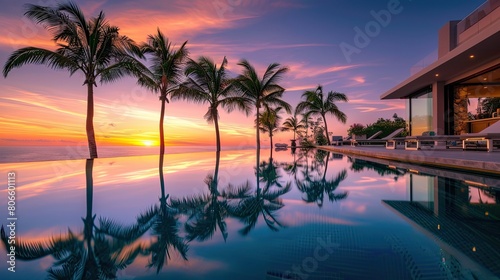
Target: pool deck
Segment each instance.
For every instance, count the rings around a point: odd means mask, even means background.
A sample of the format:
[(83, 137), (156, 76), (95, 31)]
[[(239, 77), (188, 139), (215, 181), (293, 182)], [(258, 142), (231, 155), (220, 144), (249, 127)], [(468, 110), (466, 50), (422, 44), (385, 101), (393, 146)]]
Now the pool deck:
[(492, 152), (455, 149), (438, 150), (436, 149), (406, 150), (403, 148), (391, 150), (381, 146), (359, 146), (353, 147), (349, 145), (341, 146), (318, 146), (317, 148), (333, 152), (342, 153), (348, 155), (357, 155), (372, 158), (384, 159), (389, 160), (408, 163), (416, 165), (436, 167), (447, 169), (451, 169), (463, 171), (485, 173), (493, 175), (500, 176), (500, 150), (495, 150)]

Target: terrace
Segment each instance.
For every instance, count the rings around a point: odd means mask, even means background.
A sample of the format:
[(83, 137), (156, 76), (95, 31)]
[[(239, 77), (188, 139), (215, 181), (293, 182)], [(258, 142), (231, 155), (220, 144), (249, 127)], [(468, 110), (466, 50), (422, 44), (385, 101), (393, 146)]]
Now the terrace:
[(491, 174), (496, 176), (500, 175), (500, 158), (498, 151), (488, 153), (484, 151), (463, 151), (460, 149), (436, 150), (432, 149), (412, 150), (397, 149), (392, 150), (379, 146), (359, 146), (355, 147), (347, 146), (321, 146), (317, 148), (333, 152), (379, 159), (388, 160), (413, 164), (411, 165), (434, 167), (464, 171), (469, 172)]

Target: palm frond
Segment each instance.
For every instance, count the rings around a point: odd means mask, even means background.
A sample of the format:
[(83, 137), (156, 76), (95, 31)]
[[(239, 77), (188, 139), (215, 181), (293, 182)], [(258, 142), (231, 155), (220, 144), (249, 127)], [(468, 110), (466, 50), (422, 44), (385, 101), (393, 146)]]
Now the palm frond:
[(7, 77), (8, 73), (14, 68), (20, 67), (27, 64), (46, 64), (50, 67), (54, 69), (67, 69), (73, 72), (80, 67), (78, 64), (64, 56), (52, 51), (40, 48), (32, 47), (27, 47), (16, 50), (12, 53), (7, 60), (4, 66), (3, 73), (4, 77)]
[(203, 195), (192, 196), (188, 197), (183, 197), (182, 199), (172, 198), (170, 200), (169, 206), (175, 209), (176, 209), (182, 213), (190, 213), (195, 212), (200, 210), (198, 209), (203, 209), (208, 202), (209, 198), (207, 194), (203, 194)]

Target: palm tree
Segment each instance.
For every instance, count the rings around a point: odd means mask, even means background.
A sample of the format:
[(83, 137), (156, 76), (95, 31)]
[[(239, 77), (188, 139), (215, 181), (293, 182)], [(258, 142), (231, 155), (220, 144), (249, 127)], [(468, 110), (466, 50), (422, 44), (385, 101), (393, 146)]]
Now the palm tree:
[[(273, 63), (268, 66), (261, 80), (255, 69), (247, 60), (243, 59), (237, 64), (243, 67), (243, 73), (238, 76), (235, 82), (236, 87), (243, 93), (242, 97), (252, 103), (256, 110), (255, 121), (256, 119), (256, 144), (257, 148), (256, 153), (256, 166), (258, 166), (260, 162), (260, 120), (259, 122), (260, 108), (263, 106), (272, 106), (285, 108), (286, 112), (291, 113), (291, 106), (281, 98), (285, 90), (285, 89), (277, 84), (277, 83), (288, 70), (288, 67), (282, 67), (277, 63)], [(259, 183), (257, 177), (257, 188)]]
[(291, 107), (288, 103), (281, 99), (285, 89), (277, 84), (277, 83), (288, 70), (288, 67), (282, 67), (277, 63), (273, 63), (268, 66), (261, 80), (255, 69), (248, 61), (243, 59), (237, 64), (244, 68), (243, 73), (239, 75), (236, 81), (236, 84), (243, 93), (245, 98), (251, 101), (255, 107), (256, 111), (256, 139), (257, 149), (260, 149), (260, 135), (259, 133), (260, 123), (259, 119), (260, 111), (261, 106), (269, 106), (282, 107), (289, 113), (291, 113)]
[(293, 139), (295, 142), (296, 138), (296, 133), (299, 132), (304, 131), (302, 130), (306, 129), (306, 125), (304, 125), (304, 121), (303, 120), (299, 121), (296, 116), (297, 115), (295, 115), (286, 119), (282, 125), (282, 130), (285, 131), (293, 131), (294, 134)]
[(247, 99), (241, 98), (235, 95), (233, 84), (228, 77), (226, 72), (227, 60), (225, 56), (219, 68), (210, 58), (202, 56), (196, 61), (190, 59), (187, 63), (185, 74), (188, 80), (182, 84), (177, 91), (173, 92), (172, 99), (182, 99), (202, 104), (206, 103), (210, 104), (204, 116), (209, 123), (213, 122), (215, 127), (216, 135), (216, 140), (217, 152), (221, 149), (219, 126), (219, 118), (218, 107), (220, 105), (230, 112), (236, 107), (246, 112), (248, 116), (250, 109), (250, 105)]
[(159, 93), (159, 98), (161, 102), (161, 106), (159, 126), (160, 136), (160, 150), (159, 165), (160, 183), (162, 187), (164, 186), (163, 165), (165, 148), (164, 137), (164, 126), (165, 106), (169, 101), (169, 95), (178, 87), (181, 82), (182, 76), (182, 66), (188, 55), (188, 51), (186, 47), (187, 41), (184, 42), (177, 50), (173, 50), (171, 44), (159, 29), (157, 29), (157, 34), (148, 36), (148, 42), (141, 44), (141, 52), (147, 55), (151, 56), (152, 65), (140, 73), (136, 73), (139, 75), (138, 83), (142, 86), (156, 93)]
[(347, 102), (348, 100), (345, 94), (337, 92), (330, 91), (324, 99), (323, 89), (320, 84), (315, 91), (307, 91), (302, 94), (302, 98), (306, 100), (299, 103), (296, 108), (296, 112), (302, 112), (306, 111), (306, 115), (321, 115), (325, 126), (326, 137), (328, 141), (328, 145), (331, 145), (331, 141), (328, 132), (328, 128), (326, 118), (326, 114), (330, 114), (334, 116), (343, 123), (346, 123), (347, 118), (345, 114), (338, 107), (334, 102), (339, 101)]
[(273, 147), (273, 137), (274, 133), (278, 132), (280, 128), (279, 124), (282, 118), (278, 113), (283, 109), (282, 107), (272, 108), (265, 105), (265, 110), (259, 116), (256, 120), (256, 126), (258, 121), (260, 131), (264, 133), (268, 133), (270, 140), (270, 144), (272, 150)]
[[(309, 135), (308, 137), (309, 129), (310, 128), (311, 128), (310, 120), (312, 119), (308, 114), (304, 113), (303, 113), (299, 115), (301, 116), (300, 124), (301, 122), (304, 126), (305, 134), (305, 138), (308, 142), (309, 140)], [(297, 114), (297, 109), (296, 112)]]
[(36, 47), (27, 47), (16, 50), (9, 57), (3, 68), (3, 74), (5, 78), (13, 68), (20, 67), (26, 64), (44, 64), (54, 69), (67, 69), (71, 75), (77, 72), (82, 72), (84, 79), (84, 83), (87, 87), (87, 105), (86, 130), (90, 154), (90, 158), (98, 158), (93, 122), (94, 110), (93, 92), (97, 79), (102, 83), (115, 81), (126, 74), (134, 74), (132, 70), (141, 65), (132, 55), (142, 57), (134, 41), (125, 36), (119, 35), (119, 28), (108, 23), (102, 10), (98, 16), (88, 20), (76, 4), (70, 2), (57, 4), (54, 8), (29, 4), (24, 15), (38, 24), (42, 24), (44, 28), (52, 32), (52, 40), (58, 45), (54, 51)]

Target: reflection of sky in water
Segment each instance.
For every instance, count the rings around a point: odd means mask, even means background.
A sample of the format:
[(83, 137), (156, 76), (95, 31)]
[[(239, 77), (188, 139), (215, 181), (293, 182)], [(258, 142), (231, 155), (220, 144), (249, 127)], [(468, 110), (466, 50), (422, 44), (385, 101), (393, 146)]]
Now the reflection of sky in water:
[[(294, 269), (299, 278), (330, 279), (409, 279), (418, 274), (424, 279), (433, 275), (453, 279), (451, 270), (443, 260), (451, 254), (453, 260), (459, 258), (428, 237), (381, 201), (407, 201), (411, 198), (434, 197), (424, 191), (433, 192), (432, 188), (422, 185), (426, 177), (409, 182), (409, 174), (397, 174), (379, 166), (354, 165), (346, 156), (341, 158), (330, 156), (327, 161), (312, 152), (305, 156), (298, 153), (294, 156), (286, 152), (273, 152), (273, 162), (277, 168), (278, 182), (284, 186), (290, 181), (292, 190), (280, 197), (285, 206), (275, 212), (274, 216), (282, 225), (276, 233), (266, 225), (261, 214), (255, 227), (245, 236), (239, 232), (245, 226), (242, 221), (231, 217), (226, 218), (228, 237), (224, 240), (218, 227), (210, 240), (189, 242), (188, 261), (184, 261), (176, 252), (159, 273), (178, 279), (265, 279), (266, 272), (283, 272)], [(74, 232), (82, 232), (86, 209), (85, 160), (37, 163), (0, 164), (1, 175), (14, 170), (17, 174), (17, 238), (26, 241), (46, 240), (50, 237), (66, 234), (69, 228)], [(157, 204), (160, 193), (156, 156), (139, 156), (96, 159), (93, 170), (94, 189), (93, 210), (97, 217), (105, 217), (126, 225), (133, 224), (139, 214)], [(215, 152), (165, 155), (165, 172), (166, 191), (172, 198), (192, 197), (209, 193), (204, 178), (214, 172)], [(255, 151), (222, 151), (219, 173), (219, 192), (230, 183), (237, 186), (249, 181), (255, 195)], [(15, 279), (40, 278), (53, 263), (51, 256), (43, 259), (27, 262), (17, 261)], [(131, 265), (116, 274), (121, 279), (157, 279), (154, 268), (146, 269), (150, 256), (139, 256)], [(495, 203), (495, 198), (475, 189), (469, 189), (471, 203)], [(331, 192), (339, 198), (331, 203), (328, 193), (314, 191), (323, 183), (335, 181), (340, 176), (337, 187)], [(2, 252), (0, 259), (2, 265), (0, 279), (13, 279), (6, 266), (6, 256)], [(179, 220), (181, 237), (185, 235), (184, 224), (188, 218), (182, 215)], [(262, 150), (260, 160), (269, 163), (269, 150)], [(0, 193), (1, 206), (7, 204), (5, 187)], [(147, 243), (153, 238), (146, 233), (140, 241)], [(310, 186), (307, 195), (296, 186)], [(463, 265), (461, 274), (470, 276), (471, 272)], [(5, 225), (6, 210), (1, 210), (0, 217)], [(294, 157), (298, 164), (293, 175)], [(331, 245), (328, 249), (319, 247), (326, 243)], [(313, 203), (303, 202), (312, 197)], [(473, 264), (471, 271), (479, 271)], [(410, 184), (414, 190), (410, 197)], [(324, 259), (318, 258), (318, 251)], [(262, 181), (261, 188), (266, 188)]]

